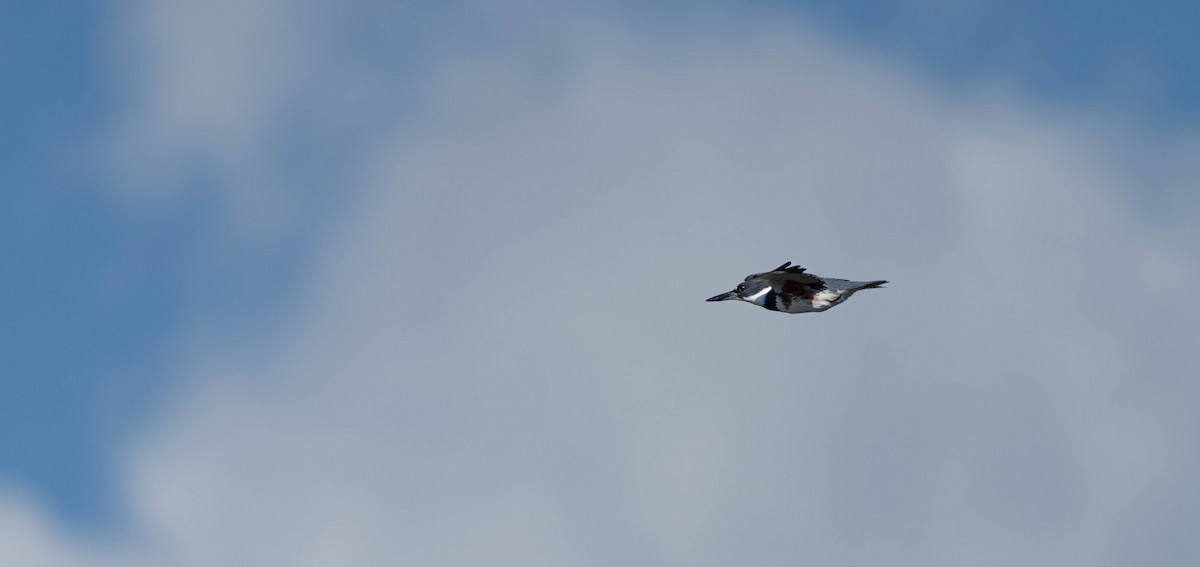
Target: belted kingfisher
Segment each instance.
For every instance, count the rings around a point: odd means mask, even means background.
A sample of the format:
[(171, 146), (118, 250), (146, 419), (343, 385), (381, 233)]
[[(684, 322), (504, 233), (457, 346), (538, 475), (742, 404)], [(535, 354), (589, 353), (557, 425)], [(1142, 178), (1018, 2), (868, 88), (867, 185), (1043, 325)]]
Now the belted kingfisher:
[(864, 282), (822, 277), (807, 273), (803, 267), (791, 265), (790, 261), (769, 272), (751, 274), (733, 290), (707, 299), (711, 302), (735, 299), (753, 303), (770, 310), (791, 313), (821, 312), (841, 303), (860, 290), (882, 287), (886, 280)]

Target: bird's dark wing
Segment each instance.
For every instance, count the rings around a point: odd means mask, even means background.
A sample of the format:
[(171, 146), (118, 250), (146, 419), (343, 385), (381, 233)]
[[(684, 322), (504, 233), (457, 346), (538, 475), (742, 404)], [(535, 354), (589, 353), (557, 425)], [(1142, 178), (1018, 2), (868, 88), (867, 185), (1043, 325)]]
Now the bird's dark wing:
[(784, 292), (797, 286), (803, 286), (819, 290), (825, 287), (824, 282), (820, 277), (807, 273), (805, 268), (798, 266), (792, 266), (789, 261), (769, 272), (748, 275), (746, 280), (761, 278), (768, 280), (776, 291)]
[(772, 289), (776, 290), (781, 297), (790, 298), (798, 297), (808, 301), (812, 301), (818, 292), (822, 290), (826, 287), (821, 279), (808, 274), (801, 274), (803, 279), (796, 278), (789, 274), (783, 276), (777, 280), (772, 279)]
[(744, 281), (748, 281), (752, 279), (767, 278), (766, 277), (777, 274), (782, 275), (786, 274), (801, 275), (808, 277), (815, 277), (805, 274), (805, 268), (798, 266), (792, 266), (790, 262), (786, 262), (774, 270), (767, 272), (750, 274), (744, 278)]
[(761, 279), (767, 281), (783, 301), (787, 304), (797, 299), (801, 299), (811, 302), (819, 291), (826, 289), (824, 279), (806, 272), (805, 268), (798, 266), (793, 266), (788, 262), (771, 271), (747, 276), (746, 280), (755, 279)]

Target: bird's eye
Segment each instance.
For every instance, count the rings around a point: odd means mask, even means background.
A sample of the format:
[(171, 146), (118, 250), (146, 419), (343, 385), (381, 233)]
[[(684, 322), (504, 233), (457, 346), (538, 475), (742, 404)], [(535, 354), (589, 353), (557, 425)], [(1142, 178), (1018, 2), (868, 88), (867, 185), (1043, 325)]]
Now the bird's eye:
[(745, 291), (746, 287), (744, 284), (739, 284), (736, 289), (737, 292), (740, 293), (744, 291)]

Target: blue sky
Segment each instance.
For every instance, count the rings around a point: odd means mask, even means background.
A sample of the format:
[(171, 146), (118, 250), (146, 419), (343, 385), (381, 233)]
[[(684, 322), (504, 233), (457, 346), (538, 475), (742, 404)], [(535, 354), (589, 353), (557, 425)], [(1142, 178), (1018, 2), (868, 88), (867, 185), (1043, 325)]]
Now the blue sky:
[[(19, 7), (8, 3), (3, 19), (4, 118), (4, 258), (10, 277), (5, 278), (4, 351), (3, 468), (6, 478), (35, 488), (71, 519), (91, 516), (108, 504), (102, 496), (108, 489), (102, 436), (95, 431), (103, 419), (94, 403), (116, 359), (130, 360), (163, 350), (166, 338), (160, 335), (175, 317), (161, 308), (178, 309), (179, 301), (159, 295), (142, 303), (160, 316), (129, 317), (131, 291), (122, 290), (120, 307), (98, 300), (95, 282), (132, 238), (131, 232), (115, 215), (87, 171), (85, 138), (95, 134), (107, 105), (93, 48), (103, 30), (97, 10), (33, 3)], [(143, 276), (148, 284), (157, 275), (146, 271)], [(167, 290), (161, 283), (147, 287)], [(130, 349), (118, 356), (113, 349)]]
[(901, 53), (906, 60), (933, 74), (963, 84), (993, 78), (1015, 82), (1024, 91), (1066, 106), (1113, 104), (1160, 129), (1195, 123), (1200, 81), (1194, 66), (1187, 63), (1198, 50), (1197, 39), (1187, 28), (1198, 15), (1196, 6), (1175, 2), (1054, 2), (980, 2), (893, 2), (889, 3), (781, 2), (777, 5), (792, 6), (801, 12), (856, 37), (877, 48)]
[[(69, 2), (6, 3), (0, 9), (0, 123), (0, 186), (0, 258), (8, 275), (0, 280), (0, 290), (7, 299), (0, 306), (0, 486), (25, 494), (48, 513), (69, 542), (74, 534), (120, 530), (154, 515), (129, 509), (144, 505), (127, 494), (140, 476), (129, 472), (127, 452), (154, 451), (148, 461), (159, 464), (171, 450), (142, 449), (160, 435), (190, 439), (192, 404), (204, 407), (213, 382), (218, 393), (239, 375), (250, 385), (230, 414), (253, 425), (263, 418), (256, 413), (254, 396), (285, 400), (282, 415), (294, 411), (289, 403), (317, 391), (337, 400), (316, 377), (292, 386), (289, 377), (314, 371), (291, 368), (305, 358), (286, 354), (307, 345), (339, 342), (338, 319), (324, 310), (358, 312), (351, 297), (380, 298), (372, 283), (393, 281), (372, 271), (377, 263), (419, 266), (424, 271), (451, 267), (446, 257), (467, 254), (488, 265), (487, 256), (503, 249), (540, 267), (546, 241), (572, 242), (556, 218), (569, 218), (577, 207), (617, 207), (600, 197), (582, 197), (582, 205), (557, 192), (539, 193), (514, 181), (506, 199), (458, 199), (418, 188), (459, 182), (453, 174), (427, 173), (424, 168), (463, 156), (479, 156), (481, 161), (463, 166), (462, 176), (496, 159), (496, 169), (477, 174), (481, 180), (503, 184), (511, 172), (503, 164), (524, 163), (522, 155), (493, 155), (473, 144), (511, 128), (536, 148), (544, 136), (571, 139), (570, 122), (555, 121), (560, 104), (607, 107), (587, 96), (590, 77), (619, 78), (597, 90), (599, 99), (629, 97), (632, 109), (676, 91), (648, 71), (682, 62), (681, 69), (665, 72), (666, 81), (678, 74), (685, 85), (737, 84), (738, 64), (722, 67), (729, 60), (754, 61), (755, 44), (743, 36), (765, 31), (783, 45), (779, 76), (790, 76), (810, 48), (836, 54), (812, 64), (839, 84), (838, 62), (849, 61), (851, 80), (867, 85), (853, 96), (880, 96), (858, 109), (886, 108), (893, 95), (870, 88), (893, 89), (897, 100), (921, 112), (946, 103), (946, 123), (912, 124), (883, 110), (882, 128), (957, 131), (974, 122), (1002, 133), (980, 145), (1009, 151), (1009, 139), (1026, 140), (1028, 134), (1004, 132), (1004, 116), (1013, 116), (1053, 149), (1061, 138), (1066, 163), (1085, 163), (1112, 150), (1122, 155), (1114, 175), (1095, 174), (1116, 196), (1113, 201), (1133, 207), (1132, 220), (1111, 221), (1137, 235), (1158, 234), (1162, 247), (1145, 259), (1169, 274), (1194, 273), (1195, 263), (1173, 264), (1170, 259), (1196, 252), (1185, 207), (1165, 216), (1169, 230), (1155, 226), (1165, 218), (1148, 213), (1171, 208), (1163, 203), (1194, 205), (1194, 177), (1187, 177), (1187, 165), (1170, 162), (1180, 175), (1146, 176), (1137, 163), (1158, 148), (1169, 148), (1168, 156), (1187, 155), (1200, 121), (1200, 41), (1190, 28), (1200, 15), (1200, 8), (1169, 3), (1127, 4), (1058, 3), (1050, 8), (1041, 3), (864, 2), (759, 2), (708, 2), (701, 11), (679, 3), (632, 3), (616, 9), (579, 9), (517, 3), (469, 4), (447, 8), (389, 8), (370, 3), (354, 4), (343, 12), (318, 2), (304, 5), (297, 20), (268, 25), (248, 14), (248, 46), (256, 52), (256, 33), (282, 30), (285, 39), (269, 41), (246, 62), (222, 59), (224, 53), (200, 50), (200, 59), (188, 59), (187, 44), (176, 53), (170, 37), (140, 27), (181, 25), (171, 9), (137, 2), (82, 6)], [(870, 242), (849, 240), (812, 255), (828, 264), (841, 257), (848, 277), (896, 277), (875, 272), (881, 268), (898, 269), (904, 262), (883, 253), (904, 251), (887, 247), (873, 257)], [(594, 397), (618, 399), (630, 393), (596, 384), (569, 391), (536, 378), (543, 369), (564, 362), (504, 362), (505, 376), (533, 376), (519, 388), (554, 392), (585, 406)], [(418, 325), (430, 336), (456, 340), (481, 330), (414, 309), (401, 324), (365, 308), (362, 317), (389, 329)], [(1139, 351), (1130, 351), (1128, 360), (1165, 360), (1161, 380), (1149, 379), (1147, 399), (1171, 398), (1190, 390), (1176, 378), (1195, 368), (1192, 360)], [(488, 226), (493, 211), (533, 215), (528, 226), (546, 226), (526, 234), (520, 226), (496, 225), (486, 246), (441, 229), (468, 217)], [(1057, 388), (1036, 383), (1034, 371), (1014, 368), (1009, 376), (1029, 388), (1009, 393), (1036, 420), (1074, 422), (1038, 405), (1047, 402), (1034, 395), (1026, 407), (1021, 394)], [(851, 228), (915, 234), (987, 220), (991, 212), (973, 220), (931, 208), (918, 223), (926, 228), (901, 225)], [(739, 255), (735, 248), (716, 251), (705, 274), (724, 274), (732, 278), (759, 269), (757, 253)], [(454, 394), (417, 379), (403, 394), (380, 395), (380, 399), (422, 399), (429, 403), (446, 402), (452, 415), (459, 407)], [(973, 487), (983, 507), (994, 506), (996, 523), (1035, 514), (1032, 504), (991, 502), (985, 494), (990, 478)], [(663, 261), (631, 252), (625, 257), (588, 241), (581, 247), (630, 270)], [(1167, 328), (1177, 324), (1185, 337), (1194, 327), (1167, 317), (1171, 309), (1156, 304), (1143, 314), (1116, 311), (1151, 329), (1162, 314)], [(172, 99), (174, 78), (203, 79), (214, 69), (212, 92)], [(369, 252), (360, 245), (341, 248), (360, 228), (396, 237), (395, 243), (381, 236), (380, 250)], [(598, 405), (579, 408), (579, 414), (603, 421), (621, 412), (646, 410), (637, 403), (629, 407)], [(744, 174), (772, 155), (771, 147), (755, 152), (755, 136), (747, 134), (746, 163), (729, 171)], [(616, 437), (581, 426), (591, 446), (623, 456)], [(665, 496), (667, 504), (645, 514), (686, 515), (688, 492)], [(603, 541), (572, 534), (575, 555), (600, 558)], [(1042, 224), (1031, 216), (1029, 234), (1056, 234), (1044, 226), (1075, 226), (1086, 233), (1093, 227), (1090, 219)], [(851, 448), (832, 456), (852, 471), (857, 461), (876, 463), (879, 456)], [(1040, 490), (1054, 490), (1070, 476), (1041, 479), (1025, 475), (1018, 467), (1015, 478)], [(1186, 509), (1161, 516), (1151, 502), (1146, 509), (1170, 527), (1195, 524)], [(412, 227), (447, 216), (424, 232), (386, 233), (388, 215)], [(664, 430), (686, 440), (689, 423), (702, 431), (709, 426), (681, 412), (678, 423)], [(463, 61), (496, 50), (496, 77)], [(377, 161), (396, 147), (404, 148), (404, 167), (391, 172)], [(518, 471), (528, 467), (546, 474), (534, 456), (527, 462), (510, 463), (511, 486), (524, 487)], [(915, 162), (948, 163), (947, 151), (913, 149)], [(682, 191), (647, 197), (646, 209), (691, 198)], [(732, 82), (722, 84), (700, 70), (709, 54)], [(615, 341), (614, 350), (627, 349), (635, 358), (646, 354), (641, 347), (607, 335), (594, 337), (594, 342)], [(1080, 306), (1078, 311), (1043, 324), (1049, 327), (1089, 319), (1089, 307)], [(340, 424), (310, 402), (295, 402), (317, 415), (312, 421), (336, 429)], [(912, 175), (912, 183), (941, 176), (897, 165), (887, 175)], [(1020, 432), (1020, 419), (998, 412), (991, 427)], [(536, 519), (541, 500), (523, 500), (515, 487), (514, 506)], [(815, 178), (846, 179), (847, 186), (870, 181), (847, 169), (842, 178), (821, 169)], [(871, 515), (859, 502), (842, 510), (849, 525)], [(446, 426), (432, 416), (413, 429), (434, 437)], [(647, 546), (665, 560), (688, 559), (677, 547)], [(746, 229), (746, 218), (717, 216), (720, 230)], [(1030, 172), (1028, 181), (1075, 184), (1074, 173), (1043, 178)], [(486, 349), (504, 351), (503, 340), (484, 334), (473, 337)], [(354, 82), (361, 90), (326, 88), (325, 76)], [(597, 359), (591, 373), (622, 372), (618, 363)], [(1014, 323), (1001, 316), (980, 324), (981, 334)], [(1008, 215), (1004, 204), (982, 195), (983, 210)], [(491, 498), (485, 483), (463, 478), (483, 502)], [(538, 70), (563, 65), (562, 78), (543, 82)], [(605, 169), (585, 160), (574, 174), (584, 177)], [(339, 279), (337, 268), (343, 262), (366, 275)], [(656, 537), (686, 547), (689, 536), (665, 532)], [(398, 197), (377, 188), (381, 178), (396, 179)], [(214, 19), (243, 17), (227, 6), (213, 9)], [(226, 28), (197, 20), (197, 37)], [(616, 528), (607, 537), (626, 542), (655, 536), (631, 536)], [(687, 112), (687, 102), (664, 103), (662, 113)], [(488, 375), (463, 361), (456, 376)], [(879, 267), (844, 259), (855, 253), (884, 263)], [(575, 503), (600, 515), (608, 513), (602, 502)], [(567, 29), (579, 29), (581, 39), (563, 36), (557, 22), (561, 16)], [(615, 71), (594, 50), (614, 49)], [(978, 364), (1005, 364), (984, 350), (978, 354)], [(448, 449), (448, 462), (471, 464), (471, 458)], [(597, 486), (576, 478), (560, 486), (563, 491), (574, 488)], [(857, 79), (873, 68), (885, 70), (886, 79)], [(870, 208), (880, 197), (861, 194), (856, 206)], [(876, 336), (868, 341), (892, 357), (900, 357)], [(583, 459), (593, 465), (610, 466), (602, 452)], [(288, 31), (303, 37), (316, 30), (310, 45), (291, 41)], [(790, 460), (782, 464), (805, 474), (833, 474), (809, 470)], [(1096, 203), (1097, 218), (1123, 217)], [(240, 84), (261, 76), (266, 84), (261, 91)], [(975, 197), (946, 193), (946, 201), (969, 203)], [(750, 186), (780, 184), (767, 174), (761, 180), (749, 179)], [(548, 24), (513, 21), (545, 13)], [(1190, 470), (1198, 463), (1176, 455), (1181, 470)], [(741, 470), (760, 456), (739, 453)], [(409, 248), (432, 232), (438, 234), (428, 246)], [(357, 357), (338, 351), (327, 360), (351, 361)], [(346, 320), (347, 335), (362, 326), (357, 318)], [(936, 413), (943, 409), (935, 400), (918, 398)], [(574, 526), (570, 534), (590, 533), (596, 526)], [(869, 321), (869, 305), (864, 306), (854, 321)], [(495, 128), (482, 128), (472, 117), (495, 121)], [(767, 255), (807, 253), (782, 247)], [(361, 261), (358, 254), (380, 253), (375, 262)], [(368, 394), (375, 381), (353, 382)], [(972, 479), (970, 466), (950, 474)], [(898, 460), (902, 474), (918, 475), (907, 464)], [(684, 448), (680, 458), (707, 459)], [(1120, 146), (1123, 135), (1135, 141), (1131, 150)], [(529, 99), (545, 96), (546, 106), (530, 105)], [(517, 176), (533, 188), (542, 179)], [(532, 28), (529, 49), (518, 45)], [(905, 501), (902, 495), (886, 493), (879, 498)], [(576, 218), (583, 231), (600, 229)], [(563, 154), (560, 163), (576, 163), (572, 154)], [(585, 119), (563, 110), (565, 117), (588, 123)], [(1002, 180), (1008, 171), (1000, 166), (994, 178)], [(1048, 439), (1047, 451), (1064, 449)], [(638, 177), (618, 181), (637, 187)], [(986, 176), (978, 181), (985, 188), (994, 179)], [(1176, 479), (1177, 485), (1194, 488), (1194, 483)], [(623, 487), (596, 482), (618, 493)], [(694, 211), (698, 219), (718, 213)], [(728, 325), (754, 325), (748, 318)], [(333, 329), (323, 339), (315, 329)], [(1196, 427), (1194, 422), (1177, 424), (1185, 430)], [(706, 145), (697, 143), (697, 155), (704, 155)], [(709, 179), (725, 179), (722, 172), (713, 172)], [(321, 14), (338, 13), (322, 24)], [(866, 405), (886, 413), (874, 400)], [(860, 381), (856, 387), (881, 387)], [(1067, 443), (1069, 451), (1088, 452)], [(196, 72), (185, 65), (199, 61)], [(756, 74), (746, 84), (759, 85)], [(638, 216), (627, 222), (641, 227)], [(902, 356), (892, 363), (905, 367)], [(489, 388), (470, 380), (471, 387)], [(699, 129), (695, 139), (707, 139)], [(166, 60), (165, 70), (154, 66)]]
[(255, 327), (283, 302), (304, 236), (293, 235), (249, 266), (215, 262), (197, 263), (220, 229), (209, 181), (198, 171), (175, 181), (185, 195), (183, 204), (148, 215), (131, 214), (106, 196), (116, 181), (106, 178), (95, 154), (122, 103), (103, 51), (120, 7), (48, 2), (7, 6), (2, 21), (4, 75), (11, 78), (4, 89), (4, 156), (3, 257), (12, 277), (4, 279), (5, 296), (4, 357), (1, 470), (7, 481), (34, 490), (67, 524), (94, 528), (117, 518), (110, 477), (113, 444), (153, 410), (155, 402), (174, 386), (164, 366), (188, 319), (212, 311), (231, 332)]

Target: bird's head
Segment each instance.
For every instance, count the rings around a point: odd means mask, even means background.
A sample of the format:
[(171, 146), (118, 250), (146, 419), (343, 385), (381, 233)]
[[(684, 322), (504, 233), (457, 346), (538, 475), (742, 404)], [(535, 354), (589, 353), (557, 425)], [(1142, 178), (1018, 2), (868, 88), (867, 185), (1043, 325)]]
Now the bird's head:
[(714, 296), (706, 300), (711, 302), (716, 301), (722, 301), (735, 299), (763, 305), (769, 292), (772, 290), (771, 285), (767, 280), (751, 277), (737, 286), (734, 290)]

